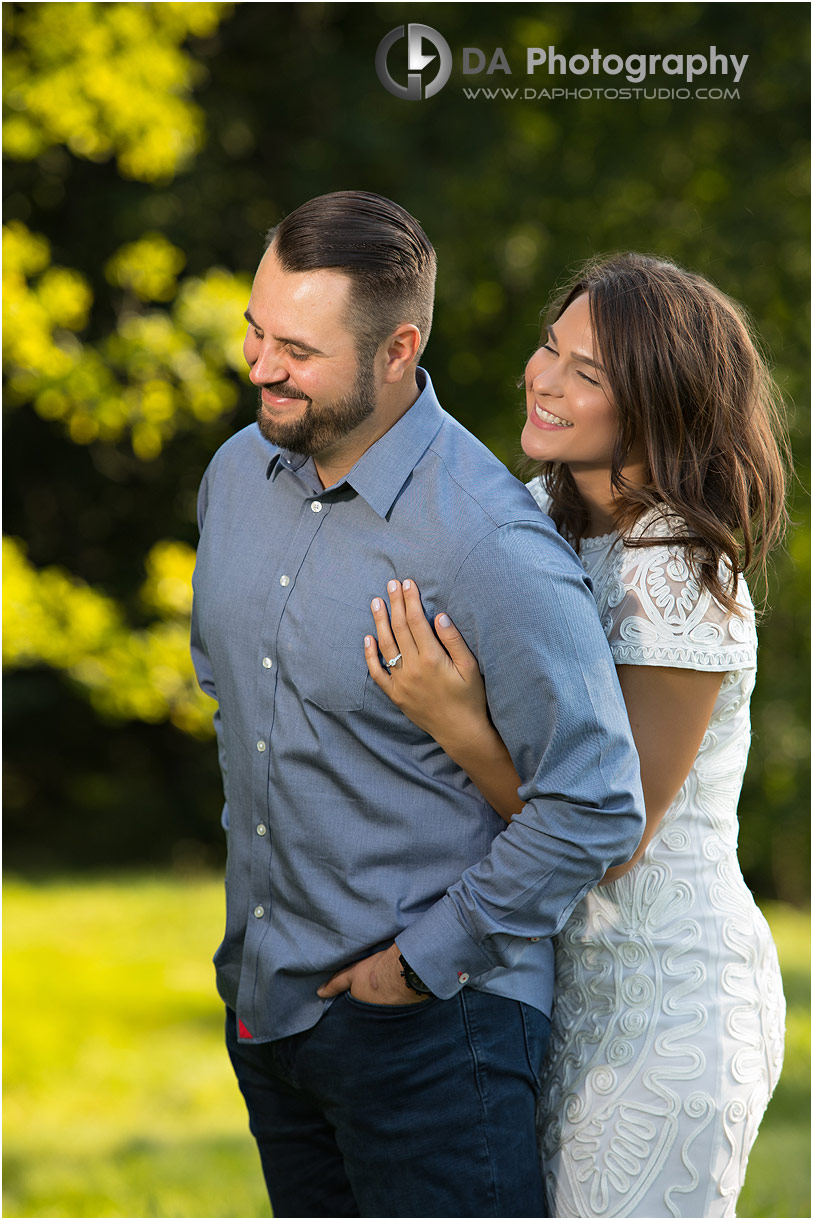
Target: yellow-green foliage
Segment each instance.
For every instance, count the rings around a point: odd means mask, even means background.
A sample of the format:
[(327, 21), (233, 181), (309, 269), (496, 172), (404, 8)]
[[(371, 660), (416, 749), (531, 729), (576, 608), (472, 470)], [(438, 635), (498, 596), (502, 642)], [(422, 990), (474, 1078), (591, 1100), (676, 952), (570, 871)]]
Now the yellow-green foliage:
[[(105, 266), (109, 281), (125, 293), (118, 328), (95, 345), (81, 342), (76, 333), (85, 326), (93, 298), (85, 278), (71, 269), (51, 266), (49, 242), (16, 220), (3, 229), (4, 367), (7, 378), (7, 406), (31, 402), (42, 418), (60, 420), (75, 443), (116, 442), (128, 433), (134, 454), (142, 460), (154, 460), (176, 432), (197, 422), (213, 420), (234, 407), (238, 393), (231, 373), (242, 366), (243, 311), (251, 288), (249, 279), (214, 267), (202, 277), (189, 277), (178, 285), (176, 277), (185, 263), (185, 254), (158, 234), (148, 233), (118, 250)], [(171, 308), (142, 310), (143, 301), (173, 302)]]
[(174, 297), (177, 289), (177, 276), (185, 265), (186, 258), (183, 252), (169, 242), (161, 233), (145, 233), (139, 240), (122, 246), (106, 265), (105, 271), (108, 281), (116, 287), (132, 290), (141, 301), (168, 301)]
[[(162, 732), (112, 731), (103, 723), (83, 740), (65, 732), (49, 769), (38, 763), (33, 723), (85, 723), (76, 691), (111, 717), (168, 718), (203, 734), (212, 708), (194, 690), (186, 656), (186, 633), (166, 583), (149, 575), (140, 608), (137, 588), (151, 548), (163, 538), (192, 540), (194, 486), (217, 445), (252, 415), (247, 387), (244, 420), (230, 420), (245, 372), (240, 346), (249, 280), (217, 267), (252, 268), (261, 232), (304, 198), (354, 182), (398, 199), (421, 219), (440, 254), (439, 296), (429, 355), (444, 405), (510, 465), (517, 454), (515, 375), (537, 338), (539, 310), (557, 277), (592, 252), (637, 248), (667, 255), (717, 281), (752, 312), (794, 411), (802, 493), (808, 479), (807, 279), (807, 11), (800, 5), (626, 5), (620, 24), (617, 5), (576, 5), (443, 6), (444, 35), (452, 46), (576, 46), (585, 35), (624, 53), (656, 37), (672, 44), (740, 42), (752, 54), (737, 102), (653, 102), (472, 103), (455, 86), (415, 108), (388, 97), (375, 76), (372, 48), (387, 28), (389, 5), (139, 3), (4, 4), (5, 127), (4, 331), (8, 453), (7, 532), (27, 540), (41, 570), (12, 560), (9, 665), (52, 664), (75, 689), (45, 675), (11, 676), (6, 704), (6, 752), (16, 804), (7, 825), (7, 854), (57, 808), (65, 843), (77, 840), (71, 819), (86, 816), (88, 790), (96, 793), (96, 826), (117, 826), (135, 752), (107, 749), (120, 736), (142, 741), (144, 790), (161, 785), (174, 753), (186, 827), (193, 825), (210, 751)], [(808, 504), (799, 492), (789, 556), (779, 553), (760, 639), (760, 675), (753, 707), (754, 740), (743, 799), (741, 849), (748, 876), (765, 891), (802, 900), (807, 890), (806, 699)], [(151, 849), (170, 851), (174, 833), (158, 799), (139, 825)], [(77, 579), (114, 581), (122, 601)]]
[(147, 579), (142, 588), (141, 595), (144, 604), (164, 617), (175, 616), (185, 620), (192, 609), (192, 590), (191, 579), (194, 563), (194, 554), (190, 548), (181, 543), (165, 540), (154, 545), (145, 560)]
[(50, 266), (50, 244), (44, 237), (31, 233), (20, 221), (11, 221), (3, 230), (3, 334), (4, 366), (10, 370), (10, 402), (22, 401), (39, 381), (58, 380), (67, 376), (74, 365), (78, 346), (67, 332), (80, 329), (85, 325), (92, 300), (91, 288), (78, 272)]
[(160, 615), (160, 620), (139, 631), (128, 627), (116, 602), (54, 566), (37, 571), (28, 561), (23, 545), (15, 539), (3, 538), (3, 660), (8, 668), (44, 663), (65, 672), (86, 691), (94, 707), (107, 718), (123, 720), (133, 718), (151, 722), (169, 720), (182, 730), (203, 738), (211, 733), (212, 701), (198, 689), (189, 655), (188, 615), (191, 603), (191, 577), (195, 554), (188, 546), (167, 540), (157, 543), (146, 556), (147, 578), (140, 592), (144, 605)]
[(4, 58), (5, 92), (8, 113), (3, 125), (4, 152), (17, 160), (32, 160), (54, 144), (65, 144), (73, 155), (100, 162), (115, 156), (122, 176), (148, 182), (166, 180), (193, 158), (203, 141), (203, 120), (199, 108), (189, 99), (193, 86), (200, 80), (201, 66), (181, 48), (188, 35), (210, 36), (232, 5), (219, 3), (47, 3), (10, 7), (4, 25), (16, 38), (15, 48)]
[[(5, 1216), (249, 1217), (269, 1215), (259, 1165), (222, 1041), (222, 1017), (209, 960), (222, 932), (223, 881), (165, 877), (37, 884), (6, 881), (4, 926)], [(809, 1125), (809, 917), (775, 904), (766, 910), (776, 936), (789, 1000), (788, 1047), (783, 1075), (760, 1131), (738, 1212), (741, 1217), (810, 1215), (807, 1140)]]
[[(91, 341), (86, 337), (95, 302), (89, 280), (77, 270), (53, 264), (49, 240), (15, 219), (3, 228), (3, 334), (6, 407), (32, 406), (43, 419), (57, 422), (77, 445), (129, 443), (137, 459), (152, 461), (179, 430), (218, 418), (237, 403), (235, 371), (242, 368), (242, 315), (251, 281), (218, 268), (179, 281), (187, 255), (160, 233), (150, 230), (116, 250), (104, 265), (117, 317), (115, 328)], [(99, 161), (115, 156), (122, 175), (154, 183), (167, 182), (201, 147), (204, 123), (190, 95), (204, 68), (182, 46), (186, 38), (211, 36), (232, 5), (216, 3), (118, 4), (45, 4), (4, 9), (4, 22), (11, 48), (5, 60), (5, 155), (28, 161), (58, 143), (76, 156)], [(211, 730), (212, 704), (198, 691), (188, 656), (189, 579), (194, 558), (189, 548), (169, 541), (158, 541), (144, 560), (147, 574), (141, 601), (157, 618), (146, 627), (132, 627), (117, 602), (57, 566), (35, 571), (18, 541), (4, 540), (4, 661), (8, 668), (44, 663), (66, 673), (103, 716), (115, 719), (168, 720), (186, 732), (205, 737)]]

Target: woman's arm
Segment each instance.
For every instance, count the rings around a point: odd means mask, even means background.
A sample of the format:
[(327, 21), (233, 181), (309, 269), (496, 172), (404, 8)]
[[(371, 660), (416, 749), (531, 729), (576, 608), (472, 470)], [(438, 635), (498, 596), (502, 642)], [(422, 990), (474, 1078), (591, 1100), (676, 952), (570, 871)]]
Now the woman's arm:
[(640, 858), (666, 812), (688, 776), (709, 723), (724, 673), (666, 667), (621, 665), (617, 670), (641, 767), (641, 776), (646, 808), (646, 824), (641, 842), (629, 861), (608, 870), (600, 884), (605, 884), (625, 874)]
[[(378, 647), (371, 636), (365, 641), (366, 659), (373, 681), (466, 772), (491, 805), (507, 822), (523, 805), (516, 792), (521, 783), (507, 749), (488, 717), (484, 685), (475, 658), (446, 614), (436, 615), (437, 638), (426, 620), (414, 581), (389, 583), (391, 622), (384, 601), (375, 598), (372, 607), (378, 635)], [(642, 840), (630, 861), (608, 870), (600, 884), (605, 884), (627, 873), (639, 859), (690, 771), (707, 728), (724, 673), (656, 666), (622, 666), (616, 667), (639, 759), (647, 819)], [(381, 667), (378, 649), (387, 660), (400, 652), (403, 660), (391, 671)]]
[[(506, 747), (488, 717), (484, 683), (476, 661), (459, 632), (444, 613), (435, 617), (436, 637), (423, 612), (419, 593), (413, 581), (389, 581), (390, 616), (382, 599), (373, 599), (372, 608), (379, 641), (366, 636), (365, 655), (371, 678), (413, 722), (429, 734), (470, 778), (493, 808), (507, 821), (524, 807), (516, 792), (521, 783)], [(387, 660), (401, 652), (402, 660), (392, 669), (382, 668), (377, 651)]]

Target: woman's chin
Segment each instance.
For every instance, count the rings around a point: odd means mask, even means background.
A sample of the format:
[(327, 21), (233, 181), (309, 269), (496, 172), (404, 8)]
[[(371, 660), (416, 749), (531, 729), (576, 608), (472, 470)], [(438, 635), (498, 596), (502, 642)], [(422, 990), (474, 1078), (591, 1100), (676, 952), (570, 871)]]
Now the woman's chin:
[(546, 443), (547, 438), (536, 428), (527, 421), (520, 436), (521, 449), (527, 458), (536, 461), (544, 461), (551, 460), (554, 456), (551, 452), (550, 442)]

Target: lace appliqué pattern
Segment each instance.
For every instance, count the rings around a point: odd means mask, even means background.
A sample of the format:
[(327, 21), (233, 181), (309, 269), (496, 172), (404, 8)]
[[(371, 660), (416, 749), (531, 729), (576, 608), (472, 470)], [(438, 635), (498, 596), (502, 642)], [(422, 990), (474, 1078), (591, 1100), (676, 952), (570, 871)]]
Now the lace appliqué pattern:
[[(614, 569), (611, 578), (602, 583), (599, 612), (617, 664), (663, 664), (678, 667), (719, 671), (754, 667), (756, 663), (756, 645), (752, 606), (743, 585), (740, 599), (745, 617), (741, 618), (728, 613), (719, 606), (690, 569), (681, 549), (666, 546), (624, 549), (619, 540), (611, 548), (619, 554), (606, 556)], [(587, 547), (587, 556), (596, 557), (596, 549)], [(590, 571), (590, 562), (585, 555), (586, 565)]]
[[(743, 581), (738, 596), (744, 616), (729, 616), (704, 592), (669, 537), (668, 523), (658, 522), (664, 545), (626, 549), (615, 534), (583, 541), (580, 556), (593, 582), (599, 613), (617, 664), (650, 664), (709, 669), (725, 673), (712, 717), (691, 772), (637, 866), (614, 883), (595, 890), (579, 903), (556, 943), (556, 995), (539, 1133), (550, 1213), (556, 1216), (733, 1216), (750, 1149), (781, 1070), (785, 1007), (776, 952), (766, 923), (743, 880), (737, 859), (737, 805), (750, 742), (749, 702), (755, 679), (756, 641), (752, 607)], [(545, 497), (536, 482), (528, 486), (544, 510)]]

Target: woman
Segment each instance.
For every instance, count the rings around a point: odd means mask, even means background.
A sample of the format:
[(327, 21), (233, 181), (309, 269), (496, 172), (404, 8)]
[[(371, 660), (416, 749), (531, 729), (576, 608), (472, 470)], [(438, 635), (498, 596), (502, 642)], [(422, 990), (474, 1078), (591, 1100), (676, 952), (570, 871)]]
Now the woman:
[[(784, 1003), (776, 954), (767, 926), (743, 880), (736, 858), (736, 808), (749, 745), (749, 702), (757, 666), (754, 612), (742, 571), (761, 567), (784, 527), (784, 481), (773, 386), (737, 307), (708, 282), (667, 262), (632, 254), (586, 266), (555, 306), (541, 345), (526, 365), (523, 451), (540, 465), (528, 488), (577, 551), (590, 575), (640, 755), (647, 819), (642, 842), (630, 861), (607, 872), (600, 886), (578, 904), (557, 940), (555, 1008), (540, 1124), (541, 1156), (552, 1216), (733, 1216), (751, 1144), (781, 1069)], [(408, 580), (390, 592), (391, 624), (382, 600), (374, 613), (379, 640), (365, 640), (367, 663), (375, 683), (452, 755), (506, 820), (519, 810), (519, 776), (489, 720), (478, 666), (446, 614), (436, 616), (437, 638), (422, 613), (418, 589)], [(382, 668), (378, 649), (386, 657), (403, 654), (394, 669)]]

